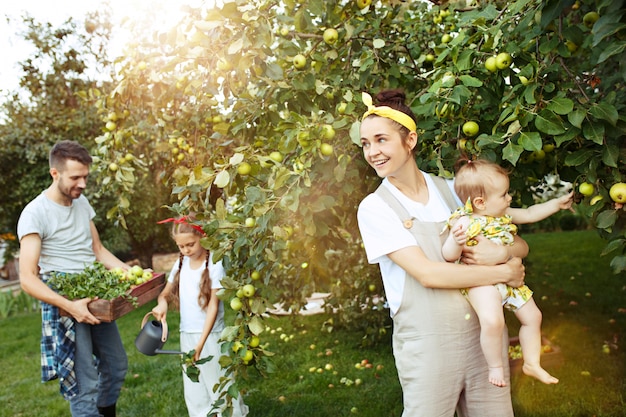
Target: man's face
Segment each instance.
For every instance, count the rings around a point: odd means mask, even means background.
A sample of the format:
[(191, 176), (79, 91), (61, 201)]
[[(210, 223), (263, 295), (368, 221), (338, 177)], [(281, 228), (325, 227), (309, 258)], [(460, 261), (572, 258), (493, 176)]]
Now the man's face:
[(51, 169), (51, 173), (61, 195), (70, 200), (78, 198), (86, 187), (87, 180), (89, 172), (89, 166), (74, 160), (67, 160), (64, 167), (60, 170), (53, 168)]

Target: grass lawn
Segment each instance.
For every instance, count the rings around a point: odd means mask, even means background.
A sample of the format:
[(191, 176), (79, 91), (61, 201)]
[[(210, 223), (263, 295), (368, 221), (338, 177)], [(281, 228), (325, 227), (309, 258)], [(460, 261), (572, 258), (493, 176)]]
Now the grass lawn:
[[(623, 275), (614, 276), (608, 266), (609, 258), (598, 256), (605, 244), (593, 231), (524, 235), (531, 247), (531, 254), (527, 260), (527, 283), (535, 292), (535, 298), (544, 315), (543, 333), (552, 343), (560, 347), (563, 365), (547, 368), (562, 381), (557, 386), (546, 386), (522, 375), (513, 375), (512, 388), (516, 417), (561, 417), (576, 416), (617, 417), (626, 416), (625, 356), (622, 341), (626, 331), (626, 282)], [(390, 340), (370, 348), (359, 348), (360, 334), (340, 329), (330, 334), (321, 328), (328, 315), (271, 318), (267, 320), (268, 331), (260, 337), (276, 355), (277, 372), (267, 380), (254, 375), (245, 385), (245, 400), (251, 410), (250, 417), (401, 416), (402, 397), (391, 352)], [(0, 416), (68, 416), (68, 406), (58, 393), (58, 384), (54, 382), (45, 384), (39, 383), (39, 314), (30, 314), (0, 320), (0, 363), (2, 371), (0, 378)], [(117, 320), (129, 356), (130, 368), (118, 407), (120, 416), (184, 416), (186, 411), (182, 397), (182, 382), (177, 357), (172, 355), (144, 356), (133, 345), (143, 316), (151, 308), (149, 304)], [(172, 332), (165, 349), (178, 348), (177, 319), (172, 313), (169, 322)], [(517, 334), (518, 324), (514, 316), (507, 315), (511, 335)], [(372, 366), (356, 368), (364, 359)]]

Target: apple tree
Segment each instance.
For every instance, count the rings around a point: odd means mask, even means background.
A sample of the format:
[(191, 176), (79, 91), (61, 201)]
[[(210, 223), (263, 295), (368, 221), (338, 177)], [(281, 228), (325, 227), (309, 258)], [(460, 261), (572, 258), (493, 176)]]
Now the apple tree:
[[(377, 268), (367, 265), (354, 215), (360, 200), (380, 183), (363, 159), (358, 144), (362, 92), (374, 93), (385, 88), (403, 88), (419, 121), (419, 166), (448, 177), (460, 153), (487, 158), (512, 168), (512, 188), (520, 205), (533, 203), (533, 190), (549, 173), (574, 184), (591, 183), (594, 191), (577, 205), (607, 239), (616, 272), (625, 270), (623, 193), (611, 192), (613, 185), (624, 183), (624, 73), (625, 23), (620, 1), (540, 1), (482, 2), (478, 5), (358, 0), (326, 1), (233, 0), (213, 9), (188, 8), (185, 17), (171, 29), (151, 33), (138, 26), (135, 39), (117, 63), (116, 88), (97, 103), (100, 114), (126, 115), (105, 126), (106, 132), (95, 139), (99, 146), (102, 186), (115, 192), (120, 200), (108, 213), (121, 222), (130, 213), (129, 196), (137, 189), (137, 172), (151, 171), (167, 185), (175, 199), (169, 208), (178, 215), (193, 212), (207, 235), (202, 243), (225, 263), (229, 277), (220, 296), (234, 313), (224, 336), (229, 350), (220, 361), (238, 375), (245, 375), (251, 365), (263, 373), (271, 371), (270, 351), (263, 349), (263, 315), (274, 303), (295, 311), (303, 307), (306, 296), (316, 289), (333, 293), (329, 305), (337, 314), (333, 325), (350, 323), (365, 330), (364, 344), (384, 334), (388, 325)], [(129, 152), (136, 156), (122, 164), (117, 161)]]

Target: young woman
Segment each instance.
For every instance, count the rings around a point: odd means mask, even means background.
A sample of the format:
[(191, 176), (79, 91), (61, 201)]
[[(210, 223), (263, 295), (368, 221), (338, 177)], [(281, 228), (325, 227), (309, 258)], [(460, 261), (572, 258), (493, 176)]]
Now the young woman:
[(363, 96), (369, 110), (363, 116), (360, 130), (364, 158), (383, 180), (377, 191), (365, 197), (358, 209), (359, 226), (369, 262), (379, 264), (394, 326), (393, 351), (403, 392), (404, 417), (454, 416), (455, 410), (460, 417), (513, 417), (510, 390), (496, 387), (488, 382), (488, 368), (479, 344), (480, 327), (475, 313), (458, 289), (501, 282), (517, 287), (523, 284), (524, 268), (519, 257), (527, 256), (528, 248), (524, 241), (518, 238), (513, 246), (499, 246), (479, 237), (479, 245), (468, 247), (461, 257), (465, 264), (446, 263), (441, 252), (445, 234), (441, 233), (452, 211), (461, 204), (451, 191), (452, 184), (422, 171), (417, 167), (413, 154), (418, 142), (415, 119), (400, 90), (382, 92), (377, 96), (378, 106), (373, 106), (368, 95)]
[[(562, 209), (570, 209), (573, 201), (573, 192), (524, 209), (510, 208), (509, 181), (508, 172), (500, 166), (487, 160), (469, 160), (463, 159), (458, 162), (459, 167), (455, 175), (455, 192), (466, 204), (455, 211), (448, 222), (451, 232), (443, 245), (442, 252), (445, 259), (452, 262), (458, 261), (464, 246), (473, 244), (476, 236), (480, 234), (500, 245), (511, 245), (518, 229), (514, 223), (523, 224), (533, 223), (544, 219)], [(542, 314), (532, 298), (532, 291), (526, 286), (512, 288), (502, 283), (496, 285), (471, 287), (461, 292), (466, 295), (477, 314), (481, 325), (481, 344), (489, 369), (489, 382), (497, 386), (505, 386), (501, 336), (505, 323), (502, 309), (503, 305), (515, 314), (521, 324), (519, 336), (524, 361), (523, 372), (547, 384), (555, 384), (559, 381), (540, 366), (541, 343), (541, 328)]]
[[(166, 285), (157, 300), (157, 306), (151, 310), (157, 320), (162, 320), (166, 318), (169, 302), (180, 309), (180, 343), (182, 352), (189, 352), (195, 349), (195, 361), (213, 355), (211, 361), (196, 365), (200, 371), (199, 382), (193, 382), (183, 371), (184, 394), (189, 417), (205, 417), (213, 407), (214, 402), (219, 398), (220, 392), (214, 392), (214, 387), (225, 374), (218, 361), (221, 355), (220, 338), (224, 325), (223, 317), (224, 313), (222, 302), (217, 298), (217, 292), (221, 287), (220, 281), (224, 276), (224, 270), (221, 262), (213, 263), (212, 254), (201, 246), (200, 241), (204, 234), (199, 226), (192, 224), (187, 218), (169, 219), (163, 222), (173, 221), (171, 234), (180, 251), (180, 258), (173, 266)], [(233, 417), (245, 417), (249, 412), (240, 395), (237, 400), (233, 400)]]

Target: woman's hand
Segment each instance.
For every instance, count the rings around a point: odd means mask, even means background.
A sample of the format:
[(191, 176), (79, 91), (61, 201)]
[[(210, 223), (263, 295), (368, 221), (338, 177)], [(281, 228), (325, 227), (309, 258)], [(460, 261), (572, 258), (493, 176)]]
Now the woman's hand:
[(461, 257), (461, 262), (470, 265), (495, 265), (505, 263), (510, 257), (507, 247), (498, 244), (490, 241), (489, 239), (481, 235), (475, 237), (478, 244), (474, 246), (470, 246), (464, 245)]
[(510, 278), (503, 282), (511, 287), (517, 288), (524, 285), (525, 272), (525, 268), (520, 258), (514, 257), (504, 264), (509, 270), (509, 275), (506, 275)]

